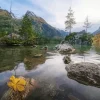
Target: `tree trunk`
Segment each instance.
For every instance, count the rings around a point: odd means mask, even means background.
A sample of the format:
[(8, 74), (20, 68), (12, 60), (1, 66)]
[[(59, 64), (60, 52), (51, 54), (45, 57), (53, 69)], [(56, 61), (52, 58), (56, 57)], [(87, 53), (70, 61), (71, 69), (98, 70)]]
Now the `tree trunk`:
[(71, 34), (71, 27), (70, 30), (69, 34)]
[(87, 27), (86, 29), (86, 34), (87, 32)]

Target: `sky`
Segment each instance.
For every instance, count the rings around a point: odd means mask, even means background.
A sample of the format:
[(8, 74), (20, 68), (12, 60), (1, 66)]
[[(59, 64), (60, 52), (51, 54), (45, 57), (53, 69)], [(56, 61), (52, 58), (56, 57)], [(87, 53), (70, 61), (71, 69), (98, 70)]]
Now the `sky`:
[[(93, 32), (99, 28), (100, 24), (100, 0), (12, 0), (12, 11), (15, 15), (16, 17), (20, 18), (25, 14), (27, 10), (34, 12), (36, 15), (41, 17), (45, 20), (46, 20), (47, 23), (56, 28), (60, 29), (65, 30), (65, 24), (66, 18), (68, 11), (69, 8), (71, 7), (74, 12), (74, 16), (76, 21), (76, 25), (73, 27), (72, 31), (77, 31), (75, 32), (79, 31), (84, 30), (84, 22), (87, 16), (88, 16), (89, 20), (91, 23), (91, 28), (88, 29), (89, 32)], [(10, 11), (11, 0), (0, 0), (0, 6), (2, 9), (6, 9), (6, 10)]]

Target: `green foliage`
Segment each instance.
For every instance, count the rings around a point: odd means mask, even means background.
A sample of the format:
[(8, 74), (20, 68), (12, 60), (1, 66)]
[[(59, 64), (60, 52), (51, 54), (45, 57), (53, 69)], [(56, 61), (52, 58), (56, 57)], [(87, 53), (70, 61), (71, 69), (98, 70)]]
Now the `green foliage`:
[(32, 45), (37, 44), (35, 42), (35, 38), (31, 38), (24, 40), (23, 45), (29, 45), (27, 46)]
[(66, 39), (69, 43), (74, 44), (75, 44), (76, 37), (75, 39), (75, 37), (77, 33), (75, 32), (74, 32), (70, 34), (65, 37), (65, 41)]
[(29, 19), (27, 15), (26, 14), (23, 18), (21, 27), (20, 31), (20, 35), (25, 39), (31, 39), (29, 38), (33, 37), (33, 32), (31, 20)]
[(0, 41), (0, 44), (11, 45), (19, 45), (23, 44), (23, 41), (20, 39), (12, 39), (7, 37), (3, 37)]
[(11, 23), (10, 25), (11, 21), (11, 18), (8, 16), (0, 16), (0, 37), (3, 37), (4, 36), (10, 32), (11, 32)]
[(65, 40), (69, 42), (71, 44), (82, 44), (82, 45), (86, 44), (91, 45), (92, 43), (92, 35), (88, 33), (85, 33), (81, 34), (81, 35), (75, 32), (72, 33), (66, 36)]
[(78, 38), (81, 40), (81, 44), (86, 44), (91, 45), (92, 43), (92, 35), (87, 33), (85, 33)]
[(23, 41), (23, 45), (34, 45), (36, 42), (36, 38), (38, 37), (37, 33), (33, 30), (32, 26), (32, 22), (30, 18), (26, 15), (23, 17), (21, 28), (19, 31), (20, 31), (20, 35), (21, 35)]

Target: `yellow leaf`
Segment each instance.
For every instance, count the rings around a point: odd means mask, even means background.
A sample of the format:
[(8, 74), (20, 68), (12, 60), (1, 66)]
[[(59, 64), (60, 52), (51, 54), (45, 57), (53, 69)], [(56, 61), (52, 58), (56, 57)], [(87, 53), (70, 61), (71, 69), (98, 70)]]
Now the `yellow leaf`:
[(26, 82), (25, 79), (21, 78), (15, 78), (15, 76), (11, 76), (10, 78), (10, 82), (7, 83), (9, 87), (15, 90), (16, 91), (24, 91), (25, 89)]
[(26, 81), (24, 79), (20, 78), (19, 82), (16, 84), (21, 85), (26, 85)]
[(15, 85), (11, 82), (8, 82), (7, 85), (11, 88)]
[(17, 90), (16, 84), (14, 84), (13, 88), (16, 92)]
[(17, 90), (20, 91), (24, 91), (25, 89), (23, 85), (17, 85)]
[(12, 82), (15, 78), (15, 76), (11, 76), (10, 79)]

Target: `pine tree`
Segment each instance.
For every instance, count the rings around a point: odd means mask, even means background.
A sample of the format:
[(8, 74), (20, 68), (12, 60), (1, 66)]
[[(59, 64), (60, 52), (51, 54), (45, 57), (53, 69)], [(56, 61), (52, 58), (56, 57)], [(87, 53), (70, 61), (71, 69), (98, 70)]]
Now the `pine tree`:
[(88, 15), (85, 20), (83, 28), (84, 26), (87, 34), (88, 28), (92, 27), (91, 26), (91, 23), (89, 22)]
[(65, 20), (65, 24), (66, 28), (64, 29), (69, 30), (69, 33), (71, 33), (71, 29), (72, 29), (74, 24), (76, 24), (74, 16), (74, 13), (72, 9), (70, 8), (72, 7), (70, 7), (68, 15), (66, 16), (67, 20), (66, 22)]
[(26, 39), (30, 39), (33, 35), (32, 23), (30, 19), (29, 19), (27, 15), (26, 14), (23, 18), (22, 22), (21, 31), (20, 33), (23, 38)]

